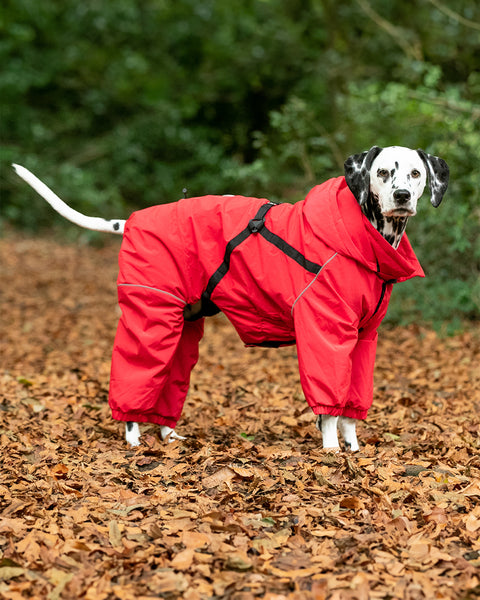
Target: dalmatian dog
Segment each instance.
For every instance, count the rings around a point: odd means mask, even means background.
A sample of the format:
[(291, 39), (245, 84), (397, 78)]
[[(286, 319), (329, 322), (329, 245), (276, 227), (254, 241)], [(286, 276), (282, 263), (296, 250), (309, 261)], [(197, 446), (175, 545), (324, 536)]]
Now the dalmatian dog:
[[(438, 207), (448, 186), (449, 170), (445, 161), (423, 151), (397, 146), (382, 148), (374, 146), (370, 150), (350, 156), (346, 161), (344, 167), (345, 180), (368, 220), (394, 249), (398, 248), (409, 218), (415, 216), (417, 209), (417, 204), (428, 182), (433, 207)], [(18, 175), (34, 189), (59, 213), (65, 218), (82, 227), (94, 230), (119, 234), (123, 234), (126, 221), (119, 219), (108, 220), (84, 215), (73, 209), (65, 203), (37, 177), (20, 165), (13, 165)], [(322, 432), (323, 448), (339, 449), (337, 429), (341, 433), (347, 449), (354, 451), (359, 449), (356, 431), (357, 419), (323, 414), (317, 417), (316, 426)], [(134, 446), (139, 444), (140, 432), (138, 424), (133, 422), (126, 422), (126, 440)], [(167, 426), (160, 426), (160, 436), (165, 440), (186, 439), (176, 433), (175, 429)]]

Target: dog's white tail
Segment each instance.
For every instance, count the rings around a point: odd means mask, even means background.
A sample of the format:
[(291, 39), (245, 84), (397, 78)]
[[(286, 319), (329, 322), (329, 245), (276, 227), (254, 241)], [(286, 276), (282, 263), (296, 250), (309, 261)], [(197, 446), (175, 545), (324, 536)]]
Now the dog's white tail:
[(125, 224), (125, 220), (108, 220), (98, 217), (92, 217), (84, 215), (70, 207), (63, 201), (46, 185), (26, 168), (16, 164), (12, 164), (17, 174), (48, 202), (60, 215), (81, 227), (97, 231), (123, 234)]

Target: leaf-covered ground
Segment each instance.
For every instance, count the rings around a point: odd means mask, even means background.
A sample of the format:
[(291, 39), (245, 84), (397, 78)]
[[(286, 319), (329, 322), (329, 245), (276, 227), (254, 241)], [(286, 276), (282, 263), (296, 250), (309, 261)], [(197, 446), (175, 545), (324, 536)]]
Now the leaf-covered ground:
[(0, 374), (2, 467), (0, 478), (0, 598), (143, 600), (149, 598), (267, 600), (474, 599), (480, 594), (480, 338), (478, 326), (452, 338), (441, 339), (430, 331), (419, 327), (381, 331), (377, 363), (375, 401), (367, 422), (360, 424), (361, 451), (352, 455), (323, 453), (313, 417), (301, 395), (294, 347), (280, 350), (244, 349), (230, 325), (221, 318), (209, 320), (190, 394), (178, 431), (189, 438), (169, 445), (159, 442), (154, 427), (145, 426), (142, 446), (131, 450), (123, 440), (123, 426), (110, 418), (107, 403), (110, 351), (118, 314), (115, 295), (117, 240), (104, 248), (59, 245), (53, 241), (10, 236), (0, 242), (1, 288)]

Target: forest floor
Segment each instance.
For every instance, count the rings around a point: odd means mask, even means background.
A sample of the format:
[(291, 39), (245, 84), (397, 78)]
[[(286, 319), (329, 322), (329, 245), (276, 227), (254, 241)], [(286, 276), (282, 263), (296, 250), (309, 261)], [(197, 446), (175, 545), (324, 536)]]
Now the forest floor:
[(360, 452), (331, 454), (321, 450), (321, 438), (300, 389), (295, 349), (246, 349), (222, 316), (208, 320), (200, 358), (178, 431), (188, 439), (170, 444), (160, 443), (154, 426), (143, 426), (142, 446), (133, 449), (124, 442), (123, 425), (111, 419), (107, 402), (110, 353), (118, 315), (115, 286), (118, 239), (101, 249), (9, 234), (0, 243), (1, 286), (0, 293), (0, 440), (3, 458), (0, 479), (0, 597), (10, 600), (32, 599), (143, 600), (148, 598), (305, 600), (434, 599), (474, 600), (480, 593), (480, 328), (471, 324), (462, 334), (443, 339), (424, 326), (380, 330), (374, 402), (367, 421), (359, 425)]

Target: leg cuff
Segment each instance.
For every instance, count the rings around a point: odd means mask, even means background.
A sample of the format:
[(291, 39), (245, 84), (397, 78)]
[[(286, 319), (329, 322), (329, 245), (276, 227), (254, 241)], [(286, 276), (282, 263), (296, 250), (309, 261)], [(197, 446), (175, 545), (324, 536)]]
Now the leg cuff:
[(347, 417), (356, 419), (363, 420), (367, 418), (368, 410), (362, 409), (357, 409), (350, 407), (336, 407), (320, 406), (316, 406), (311, 408), (315, 415), (320, 415), (324, 414), (326, 415)]
[(112, 410), (112, 418), (119, 421), (129, 421), (141, 423), (150, 423), (160, 425), (165, 425), (174, 429), (177, 423), (175, 420), (152, 414), (142, 414), (134, 412), (130, 412), (126, 413), (118, 410)]

